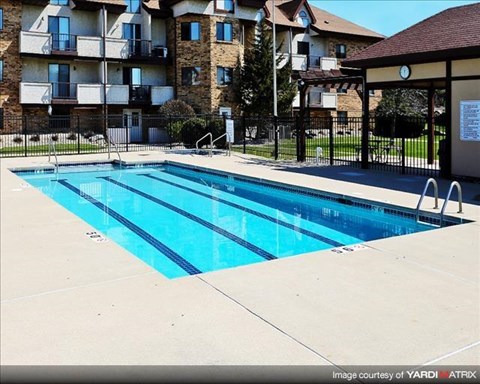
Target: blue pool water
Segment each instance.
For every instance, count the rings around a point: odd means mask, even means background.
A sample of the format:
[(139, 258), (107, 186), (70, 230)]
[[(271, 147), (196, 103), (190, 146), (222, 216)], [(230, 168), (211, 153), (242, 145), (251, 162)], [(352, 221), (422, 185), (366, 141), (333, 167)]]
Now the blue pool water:
[(271, 183), (264, 183), (231, 175), (192, 169), (170, 164), (121, 168), (110, 165), (97, 165), (86, 167), (61, 167), (58, 175), (51, 173), (18, 172), (18, 175), (117, 243), (166, 276), (172, 278), (277, 259), (309, 252), (352, 245), (371, 240), (428, 230), (436, 227), (415, 220), (384, 208), (333, 196), (304, 190), (296, 191), (288, 187)]

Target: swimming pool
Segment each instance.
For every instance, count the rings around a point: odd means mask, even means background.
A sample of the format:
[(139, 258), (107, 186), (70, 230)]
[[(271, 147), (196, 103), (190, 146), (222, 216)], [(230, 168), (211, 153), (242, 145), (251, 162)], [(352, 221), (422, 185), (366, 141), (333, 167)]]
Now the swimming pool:
[(61, 167), (58, 174), (44, 170), (17, 172), (19, 176), (91, 225), (96, 229), (169, 278), (173, 278), (282, 258), (315, 251), (352, 246), (367, 241), (434, 229), (435, 218), (423, 215), (421, 220), (433, 223), (416, 223), (414, 213), (341, 196), (199, 168), (194, 168), (169, 163), (118, 167), (112, 164), (99, 164)]

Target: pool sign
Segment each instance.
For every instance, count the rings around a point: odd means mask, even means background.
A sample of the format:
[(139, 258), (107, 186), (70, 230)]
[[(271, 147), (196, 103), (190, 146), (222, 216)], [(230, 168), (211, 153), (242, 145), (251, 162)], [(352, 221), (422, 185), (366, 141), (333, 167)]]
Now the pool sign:
[(227, 136), (227, 142), (232, 143), (233, 143), (234, 135), (234, 120), (230, 119), (226, 119), (225, 121), (225, 125)]
[(480, 100), (470, 100), (464, 101), (463, 99), (460, 103), (460, 140), (465, 141), (480, 141)]

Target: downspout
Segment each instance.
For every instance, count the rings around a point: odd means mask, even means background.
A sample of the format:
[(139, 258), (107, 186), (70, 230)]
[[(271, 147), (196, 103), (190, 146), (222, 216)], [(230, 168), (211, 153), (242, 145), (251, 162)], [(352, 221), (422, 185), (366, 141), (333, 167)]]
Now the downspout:
[(103, 105), (104, 135), (108, 134), (107, 133), (108, 121), (108, 115), (107, 92), (107, 71), (106, 48), (106, 33), (107, 31), (106, 8), (104, 4), (102, 7), (102, 39), (103, 47), (102, 51), (103, 61), (102, 63), (103, 67)]

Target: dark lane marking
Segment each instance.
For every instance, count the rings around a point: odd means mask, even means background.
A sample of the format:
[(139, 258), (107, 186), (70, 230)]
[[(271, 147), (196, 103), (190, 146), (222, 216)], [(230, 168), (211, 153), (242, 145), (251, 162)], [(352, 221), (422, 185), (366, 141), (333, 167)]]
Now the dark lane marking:
[(185, 271), (191, 275), (202, 273), (202, 272), (170, 248), (136, 225), (118, 213), (94, 198), (80, 190), (66, 181), (66, 179), (61, 179), (56, 181), (83, 198), (115, 219), (155, 248)]
[(144, 176), (181, 189), (188, 191), (224, 204), (243, 211), (290, 229), (335, 247), (346, 245), (344, 244), (333, 240), (309, 230), (301, 228), (297, 226), (265, 214), (263, 214), (254, 210), (223, 199), (218, 197), (213, 196), (179, 184), (156, 177), (150, 174), (139, 174), (139, 176)]
[(97, 177), (97, 178), (106, 180), (112, 183), (141, 196), (153, 202), (177, 213), (208, 228), (209, 229), (231, 240), (253, 252), (267, 260), (277, 259), (277, 257), (270, 253), (231, 233), (199, 217), (166, 202), (144, 192), (114, 180), (107, 176), (105, 177)]

